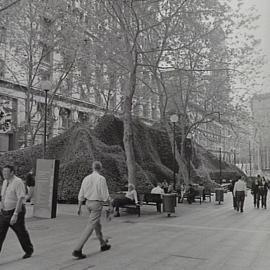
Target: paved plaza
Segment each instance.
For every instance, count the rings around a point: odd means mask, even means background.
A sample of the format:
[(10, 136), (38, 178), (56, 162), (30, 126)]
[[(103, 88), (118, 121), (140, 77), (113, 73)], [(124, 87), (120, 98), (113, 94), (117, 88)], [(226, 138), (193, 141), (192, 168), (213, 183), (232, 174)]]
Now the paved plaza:
[(10, 230), (4, 244), (2, 253), (0, 255), (0, 270), (23, 270), (27, 269), (40, 270), (85, 270), (89, 269), (106, 270), (196, 270), (265, 270), (270, 268), (270, 210), (254, 209), (251, 194), (248, 195), (247, 202), (243, 213), (238, 213), (233, 210), (231, 194), (227, 193), (225, 197), (225, 201), (221, 206), (214, 202), (195, 203), (191, 205), (185, 203), (178, 205), (175, 216), (169, 217), (164, 214), (157, 214), (154, 206), (142, 206), (142, 217), (124, 214), (119, 218), (114, 218), (111, 222), (103, 221), (103, 232), (112, 245), (112, 249), (103, 253), (99, 252), (99, 243), (94, 234), (84, 247), (87, 258), (83, 260), (74, 259), (71, 255), (74, 246), (85, 225), (87, 218), (86, 211), (81, 218), (76, 216), (76, 205), (58, 205), (58, 217), (54, 219), (38, 219), (31, 217), (31, 206), (28, 206), (28, 214), (27, 223), (35, 249), (34, 257), (24, 260), (20, 260), (23, 253), (14, 233)]

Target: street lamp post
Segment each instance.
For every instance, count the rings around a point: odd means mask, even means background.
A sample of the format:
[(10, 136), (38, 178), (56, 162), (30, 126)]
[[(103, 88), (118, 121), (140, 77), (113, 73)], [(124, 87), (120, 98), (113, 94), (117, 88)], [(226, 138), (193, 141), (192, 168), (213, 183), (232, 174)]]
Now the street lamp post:
[(236, 150), (237, 149), (233, 148), (233, 158), (234, 166), (236, 166)]
[(220, 146), (219, 151), (219, 171), (220, 185), (222, 184), (222, 165), (221, 161), (222, 157), (222, 150)]
[(188, 140), (189, 138), (188, 151), (188, 174), (189, 180), (190, 182), (191, 172), (191, 164), (192, 148), (192, 142), (191, 140), (193, 136), (193, 131), (192, 133), (188, 133), (187, 138)]
[(174, 191), (176, 188), (176, 179), (175, 164), (176, 166), (175, 161), (175, 153), (176, 149), (175, 136), (175, 131), (176, 123), (177, 123), (179, 119), (177, 114), (174, 114), (170, 116), (170, 120), (172, 124), (173, 122), (173, 175)]
[(251, 143), (249, 140), (249, 174), (251, 178), (251, 176), (252, 172), (251, 174), (252, 170), (252, 162), (251, 147)]
[(46, 80), (42, 81), (41, 82), (41, 89), (44, 91), (45, 95), (44, 118), (44, 126), (43, 147), (43, 158), (47, 157), (46, 156), (46, 152), (47, 134), (47, 107), (48, 91), (50, 90), (51, 86), (51, 85), (50, 81)]

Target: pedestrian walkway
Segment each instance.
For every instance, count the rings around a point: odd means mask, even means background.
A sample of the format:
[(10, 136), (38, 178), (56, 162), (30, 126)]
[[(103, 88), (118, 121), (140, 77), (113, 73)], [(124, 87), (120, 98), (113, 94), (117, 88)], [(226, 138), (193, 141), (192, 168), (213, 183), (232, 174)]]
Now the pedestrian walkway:
[(39, 219), (31, 217), (31, 206), (28, 206), (28, 216), (27, 223), (35, 249), (34, 255), (31, 259), (21, 260), (23, 253), (13, 232), (9, 231), (0, 256), (0, 270), (23, 270), (27, 269), (40, 270), (84, 270), (88, 269), (107, 270), (172, 270), (176, 269), (195, 270), (226, 270), (264, 270), (269, 269), (270, 261), (269, 253), (270, 245), (270, 210), (258, 209), (253, 208), (251, 195), (249, 193), (243, 214), (233, 211), (231, 193), (227, 193), (225, 197), (225, 202), (220, 205), (214, 202), (187, 204), (178, 204), (176, 214), (170, 218), (165, 214), (157, 214), (154, 206), (142, 206), (142, 217), (124, 214), (119, 218), (115, 218), (110, 222), (103, 221), (103, 232), (112, 245), (112, 249), (103, 253), (99, 252), (99, 242), (94, 236), (86, 243), (84, 251), (87, 255), (87, 259), (81, 260), (72, 259), (71, 252), (87, 221), (86, 211), (81, 218), (76, 215), (76, 205), (58, 205), (58, 215), (56, 219)]

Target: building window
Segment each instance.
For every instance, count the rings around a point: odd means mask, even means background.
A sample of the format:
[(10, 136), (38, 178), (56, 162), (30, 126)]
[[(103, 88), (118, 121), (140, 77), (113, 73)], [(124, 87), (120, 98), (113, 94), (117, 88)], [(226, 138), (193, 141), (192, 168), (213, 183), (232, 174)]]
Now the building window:
[(43, 43), (42, 46), (42, 57), (41, 55), (42, 59), (41, 58), (42, 62), (46, 62), (44, 63), (50, 64), (51, 60), (51, 51), (50, 47), (46, 44)]
[(109, 108), (112, 110), (114, 110), (116, 106), (116, 94), (115, 94), (111, 96), (109, 96)]
[(83, 112), (79, 111), (78, 118), (81, 123), (84, 123), (89, 121), (89, 116), (87, 112)]
[(5, 44), (6, 42), (6, 28), (2, 26), (0, 26), (0, 44)]
[(72, 122), (70, 117), (71, 115), (71, 111), (68, 109), (64, 108), (60, 108), (59, 115), (62, 119), (62, 128), (67, 129), (71, 126), (71, 122)]
[(102, 104), (102, 97), (100, 93), (99, 92), (95, 92), (95, 102), (96, 104), (101, 106)]
[(3, 59), (0, 59), (0, 78), (3, 78), (4, 76), (4, 67), (5, 63)]

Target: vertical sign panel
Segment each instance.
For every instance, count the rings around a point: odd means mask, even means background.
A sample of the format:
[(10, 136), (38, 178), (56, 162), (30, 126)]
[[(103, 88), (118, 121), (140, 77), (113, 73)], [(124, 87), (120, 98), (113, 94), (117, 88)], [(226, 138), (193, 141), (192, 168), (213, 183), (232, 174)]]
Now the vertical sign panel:
[(57, 196), (57, 187), (59, 167), (59, 160), (39, 159), (37, 160), (36, 171), (35, 196), (34, 215), (35, 217), (50, 218), (56, 218)]

